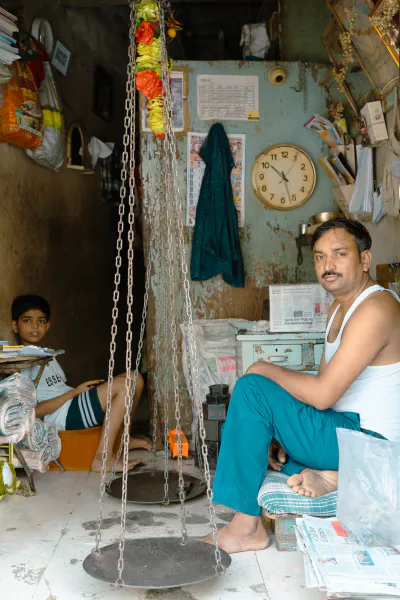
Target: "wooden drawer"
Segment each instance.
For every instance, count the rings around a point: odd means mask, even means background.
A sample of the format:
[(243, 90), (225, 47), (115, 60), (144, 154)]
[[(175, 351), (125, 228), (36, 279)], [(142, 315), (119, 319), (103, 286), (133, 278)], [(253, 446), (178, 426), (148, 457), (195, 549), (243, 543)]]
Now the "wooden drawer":
[(301, 344), (254, 344), (253, 349), (253, 362), (262, 361), (270, 362), (277, 365), (286, 367), (297, 366), (301, 366), (302, 362), (302, 348)]

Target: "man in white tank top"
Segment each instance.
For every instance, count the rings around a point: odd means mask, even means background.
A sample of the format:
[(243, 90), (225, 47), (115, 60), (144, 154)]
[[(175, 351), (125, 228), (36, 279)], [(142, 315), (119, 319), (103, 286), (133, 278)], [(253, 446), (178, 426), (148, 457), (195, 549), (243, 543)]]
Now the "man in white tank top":
[[(219, 545), (228, 552), (263, 549), (269, 545), (268, 535), (261, 522), (261, 510), (257, 503), (257, 494), (268, 465), (290, 476), (288, 482), (294, 492), (313, 498), (337, 490), (338, 449), (336, 428), (343, 427), (400, 442), (400, 299), (375, 283), (369, 275), (372, 260), (370, 234), (360, 222), (338, 219), (324, 224), (316, 230), (312, 243), (316, 273), (320, 284), (335, 297), (329, 316), (324, 355), (318, 376), (288, 370), (269, 363), (255, 363), (237, 383), (233, 393), (224, 430), (213, 489), (215, 502), (228, 506), (237, 511), (231, 523), (219, 531)], [(271, 447), (276, 442), (279, 450), (276, 458), (271, 458)]]

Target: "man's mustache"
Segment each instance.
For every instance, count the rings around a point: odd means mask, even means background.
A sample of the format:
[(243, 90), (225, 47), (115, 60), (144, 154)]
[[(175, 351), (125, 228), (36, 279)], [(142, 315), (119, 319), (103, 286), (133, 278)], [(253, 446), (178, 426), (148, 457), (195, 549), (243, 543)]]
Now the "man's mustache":
[(337, 272), (333, 271), (326, 271), (322, 276), (322, 278), (326, 278), (328, 276), (335, 276), (342, 277), (343, 275)]

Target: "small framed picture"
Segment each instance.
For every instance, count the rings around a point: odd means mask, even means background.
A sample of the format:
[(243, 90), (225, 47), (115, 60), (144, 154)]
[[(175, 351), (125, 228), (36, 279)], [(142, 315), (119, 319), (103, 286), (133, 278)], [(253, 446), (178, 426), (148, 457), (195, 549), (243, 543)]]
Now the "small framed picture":
[(52, 59), (52, 64), (58, 71), (64, 75), (68, 74), (67, 73), (71, 55), (71, 52), (59, 41), (57, 40)]
[(93, 100), (93, 112), (99, 117), (107, 121), (111, 121), (113, 110), (113, 77), (101, 67), (97, 67), (94, 71)]

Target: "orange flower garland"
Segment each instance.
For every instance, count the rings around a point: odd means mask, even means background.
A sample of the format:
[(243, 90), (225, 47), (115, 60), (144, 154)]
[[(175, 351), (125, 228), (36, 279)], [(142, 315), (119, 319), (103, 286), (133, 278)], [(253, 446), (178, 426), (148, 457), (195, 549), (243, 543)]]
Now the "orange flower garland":
[(136, 78), (136, 88), (145, 96), (150, 99), (153, 99), (161, 95), (162, 91), (162, 83), (158, 75), (153, 71), (149, 70), (145, 70), (137, 73)]
[(159, 14), (158, 4), (153, 0), (141, 0), (136, 6), (136, 16), (137, 20), (136, 31), (137, 52), (136, 73), (136, 88), (146, 97), (147, 113), (147, 120), (150, 128), (157, 137), (164, 137), (164, 122), (161, 73), (162, 69), (161, 48)]
[(153, 42), (154, 34), (156, 27), (154, 23), (148, 22), (147, 21), (141, 23), (137, 30), (136, 35), (136, 43), (141, 44), (149, 45)]

